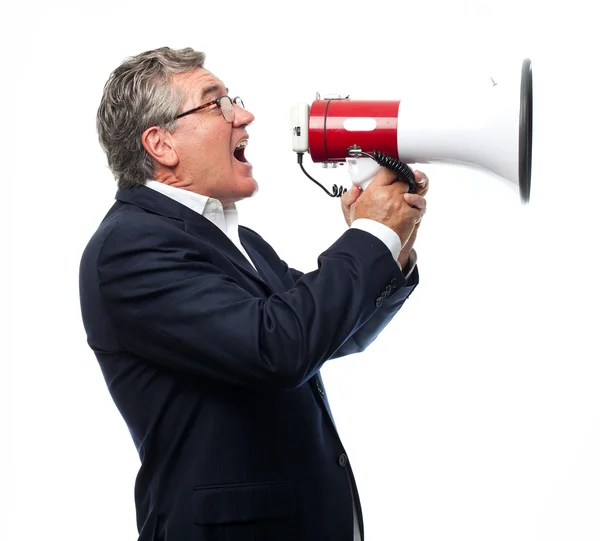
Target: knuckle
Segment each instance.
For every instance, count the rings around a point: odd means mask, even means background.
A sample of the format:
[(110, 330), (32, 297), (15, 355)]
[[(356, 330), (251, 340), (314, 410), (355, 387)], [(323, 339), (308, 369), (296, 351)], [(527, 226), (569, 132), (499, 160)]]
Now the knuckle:
[(409, 185), (405, 182), (401, 181), (394, 182), (394, 186), (398, 192), (404, 194), (404, 193), (408, 193), (409, 189)]

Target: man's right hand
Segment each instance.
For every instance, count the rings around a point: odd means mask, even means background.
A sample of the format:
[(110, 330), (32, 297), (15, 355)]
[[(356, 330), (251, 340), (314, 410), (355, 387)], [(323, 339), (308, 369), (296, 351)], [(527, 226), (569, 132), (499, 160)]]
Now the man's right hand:
[(426, 210), (426, 200), (420, 195), (408, 193), (409, 188), (408, 184), (400, 180), (398, 174), (383, 167), (350, 208), (350, 222), (360, 218), (365, 218), (377, 221), (389, 227), (397, 233), (400, 238), (403, 247), (413, 232), (415, 224), (419, 222)]

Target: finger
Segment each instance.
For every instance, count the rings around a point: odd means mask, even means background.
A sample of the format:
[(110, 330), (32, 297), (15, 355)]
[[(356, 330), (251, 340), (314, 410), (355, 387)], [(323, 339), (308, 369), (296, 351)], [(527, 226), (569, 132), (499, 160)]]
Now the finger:
[(417, 227), (421, 220), (425, 212), (425, 209), (422, 210), (415, 207), (409, 207), (405, 214), (406, 217), (412, 219), (414, 226)]
[(348, 193), (351, 193), (351, 196), (353, 200), (353, 202), (356, 201), (363, 191), (359, 186), (353, 185), (351, 189)]
[(362, 192), (360, 187), (353, 185), (351, 189), (344, 193), (341, 198), (342, 205), (349, 208), (353, 204), (354, 204)]
[(415, 179), (417, 183), (422, 185), (428, 181), (428, 178), (426, 174), (419, 170), (415, 170), (413, 171)]
[(429, 180), (426, 174), (418, 170), (415, 170), (414, 173), (415, 180), (417, 184), (416, 192), (420, 195), (424, 195), (427, 193), (429, 186)]
[(408, 206), (414, 209), (418, 213), (418, 217), (417, 221), (418, 223), (427, 211), (427, 200), (423, 197), (417, 194), (412, 193), (404, 194), (404, 199), (408, 204)]
[(427, 203), (425, 198), (420, 195), (416, 194), (404, 193), (404, 199), (408, 204), (410, 206), (417, 209), (424, 211)]

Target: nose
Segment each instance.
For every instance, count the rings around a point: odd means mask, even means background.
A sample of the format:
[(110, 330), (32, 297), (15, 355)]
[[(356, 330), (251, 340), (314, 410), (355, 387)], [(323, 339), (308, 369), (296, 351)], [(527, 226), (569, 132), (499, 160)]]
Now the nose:
[(233, 123), (235, 127), (238, 127), (251, 124), (255, 118), (251, 112), (246, 109), (241, 107), (236, 104), (234, 104), (235, 111), (235, 115)]

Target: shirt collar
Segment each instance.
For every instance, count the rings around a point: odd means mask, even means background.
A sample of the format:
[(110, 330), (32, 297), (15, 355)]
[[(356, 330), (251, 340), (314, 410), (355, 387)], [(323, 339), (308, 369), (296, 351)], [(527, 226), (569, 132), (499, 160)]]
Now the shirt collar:
[[(201, 215), (203, 215), (207, 204), (211, 198), (186, 190), (168, 185), (154, 180), (146, 180), (146, 186), (182, 204)], [(211, 200), (215, 202), (222, 207), (220, 201), (216, 200)], [(210, 206), (214, 208), (213, 204)]]
[(237, 214), (237, 210), (234, 204), (226, 209), (224, 209), (221, 201), (180, 188), (168, 185), (164, 183), (153, 180), (147, 180), (145, 185), (150, 188), (176, 201), (203, 216), (214, 224), (229, 237), (233, 235), (237, 236), (237, 229), (238, 225)]

